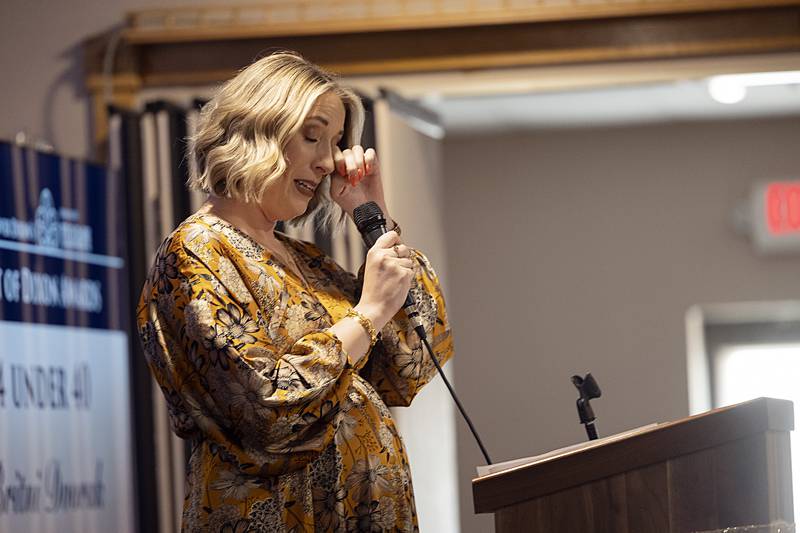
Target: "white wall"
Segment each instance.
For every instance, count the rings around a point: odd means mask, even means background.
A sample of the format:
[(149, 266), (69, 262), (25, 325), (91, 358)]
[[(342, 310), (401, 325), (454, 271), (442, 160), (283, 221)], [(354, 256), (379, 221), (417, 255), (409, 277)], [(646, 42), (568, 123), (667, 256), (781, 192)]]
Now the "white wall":
[[(693, 303), (783, 299), (800, 297), (800, 257), (758, 258), (747, 241), (733, 234), (729, 220), (732, 209), (747, 195), (750, 182), (760, 178), (800, 176), (800, 117), (775, 120), (654, 125), (611, 129), (564, 130), (445, 140), (445, 226), (447, 233), (451, 314), (456, 348), (455, 379), (462, 397), (495, 462), (536, 454), (586, 439), (575, 410), (577, 394), (569, 380), (572, 374), (592, 371), (603, 390), (603, 398), (593, 401), (601, 436), (652, 422), (688, 416), (684, 314)], [(470, 482), (482, 457), (463, 423), (457, 422), (462, 525), (464, 533), (492, 531), (491, 519), (473, 516)]]

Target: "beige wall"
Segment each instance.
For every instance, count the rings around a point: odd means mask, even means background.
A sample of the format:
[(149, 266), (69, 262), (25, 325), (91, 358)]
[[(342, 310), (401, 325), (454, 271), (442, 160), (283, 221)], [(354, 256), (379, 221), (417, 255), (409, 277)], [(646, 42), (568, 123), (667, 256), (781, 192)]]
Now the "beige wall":
[[(108, 30), (122, 23), (127, 11), (164, 6), (164, 0), (71, 0), (55, 1), (33, 0), (1, 0), (0, 5), (0, 70), (2, 77), (0, 84), (0, 139), (12, 140), (18, 131), (24, 131), (35, 138), (47, 141), (61, 154), (85, 158), (91, 153), (90, 109), (88, 97), (84, 89), (81, 43), (88, 37)], [(165, 4), (171, 7), (203, 4), (222, 5), (243, 3), (236, 0), (170, 0)]]
[[(415, 131), (401, 114), (394, 112), (386, 99), (378, 99), (374, 107), (376, 127), (377, 149), (380, 159), (387, 205), (392, 217), (402, 222), (402, 232), (405, 242), (423, 251), (434, 266), (447, 295), (447, 263), (442, 206), (444, 196), (441, 142)], [(435, 376), (415, 397), (410, 407), (392, 409), (395, 420), (406, 447), (412, 474), (420, 532), (459, 533), (458, 490), (458, 479), (456, 455), (455, 409), (441, 377)], [(452, 379), (452, 365), (445, 365), (448, 379)]]
[[(687, 308), (694, 303), (800, 298), (800, 257), (757, 258), (748, 241), (736, 235), (730, 226), (731, 211), (748, 193), (749, 184), (758, 178), (800, 176), (800, 117), (777, 120), (656, 125), (606, 129), (568, 130), (446, 140), (444, 161), (446, 194), (445, 225), (448, 243), (449, 302), (456, 343), (455, 383), (495, 462), (532, 455), (586, 439), (575, 410), (576, 393), (569, 380), (571, 374), (592, 371), (605, 393), (594, 404), (601, 436), (651, 422), (678, 418), (688, 414), (684, 319)], [(457, 422), (462, 524), (464, 533), (492, 531), (491, 520), (473, 515), (469, 483), (482, 459), (463, 422)]]

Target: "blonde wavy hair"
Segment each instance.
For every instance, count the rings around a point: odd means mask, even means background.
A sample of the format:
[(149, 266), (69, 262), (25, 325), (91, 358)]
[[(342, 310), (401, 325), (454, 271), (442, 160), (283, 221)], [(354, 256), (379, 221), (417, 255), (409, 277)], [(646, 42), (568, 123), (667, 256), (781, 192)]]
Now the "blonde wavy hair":
[[(301, 127), (317, 97), (331, 91), (343, 101), (346, 113), (342, 143), (348, 147), (359, 143), (364, 123), (364, 111), (360, 98), (351, 90), (341, 85), (335, 76), (292, 51), (279, 51), (257, 60), (224, 84), (208, 103), (202, 108), (194, 135), (189, 138), (189, 154), (194, 163), (188, 183), (189, 188), (203, 191), (215, 196), (232, 198), (246, 202), (259, 201), (270, 182), (279, 179), (288, 167), (284, 152), (289, 140)], [(293, 219), (291, 223), (301, 223), (320, 210), (320, 223), (327, 224), (342, 219), (343, 213), (329, 197), (330, 175), (318, 188), (305, 213)]]

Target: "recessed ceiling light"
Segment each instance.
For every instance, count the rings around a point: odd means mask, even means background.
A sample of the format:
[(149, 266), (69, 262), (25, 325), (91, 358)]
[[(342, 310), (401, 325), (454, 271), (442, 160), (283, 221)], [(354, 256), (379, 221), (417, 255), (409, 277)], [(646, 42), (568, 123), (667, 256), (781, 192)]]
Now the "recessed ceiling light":
[(748, 88), (755, 87), (800, 84), (800, 71), (780, 71), (778, 72), (769, 72), (723, 75), (710, 78), (708, 82), (708, 89), (712, 98), (720, 103), (729, 104), (738, 103), (744, 99)]

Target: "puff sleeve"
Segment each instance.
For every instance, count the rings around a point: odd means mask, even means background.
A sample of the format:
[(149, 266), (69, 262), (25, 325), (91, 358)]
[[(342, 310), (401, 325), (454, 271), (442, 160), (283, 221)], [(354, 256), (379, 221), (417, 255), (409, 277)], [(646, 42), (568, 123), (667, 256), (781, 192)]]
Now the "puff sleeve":
[(221, 245), (208, 244), (202, 258), (176, 236), (167, 240), (158, 251), (154, 267), (146, 283), (136, 313), (147, 362), (166, 398), (173, 427), (178, 435), (187, 438), (199, 435), (211, 441), (225, 461), (235, 463), (240, 470), (252, 475), (273, 476), (302, 467), (319, 455), (332, 441), (340, 409), (351, 383), (353, 370), (349, 366), (340, 341), (304, 302), (292, 302), (278, 273), (254, 262), (252, 272), (241, 272), (245, 267), (228, 259)]

